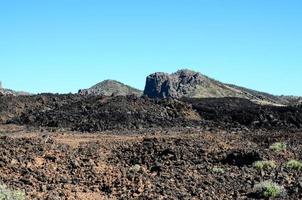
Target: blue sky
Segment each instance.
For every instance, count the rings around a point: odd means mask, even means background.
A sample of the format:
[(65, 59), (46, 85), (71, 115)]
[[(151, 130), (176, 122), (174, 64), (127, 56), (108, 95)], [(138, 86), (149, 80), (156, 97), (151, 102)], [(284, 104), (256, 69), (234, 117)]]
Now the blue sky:
[(86, 88), (105, 79), (115, 79), (143, 90), (147, 75), (156, 71), (172, 72), (182, 68), (190, 68), (212, 77), (218, 80), (276, 94), (302, 95), (302, 1), (298, 0), (126, 0), (25, 0), (8, 0), (0, 2), (0, 79), (5, 87), (33, 92), (57, 92), (61, 93), (74, 92), (81, 88)]

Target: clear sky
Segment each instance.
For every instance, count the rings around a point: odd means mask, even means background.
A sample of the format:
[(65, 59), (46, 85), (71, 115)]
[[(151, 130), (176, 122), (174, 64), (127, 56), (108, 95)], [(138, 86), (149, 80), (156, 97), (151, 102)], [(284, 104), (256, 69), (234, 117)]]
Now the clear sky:
[(57, 92), (61, 93), (74, 92), (81, 88), (86, 88), (105, 79), (115, 79), (143, 90), (147, 75), (156, 71), (172, 72), (182, 68), (188, 68), (199, 71), (218, 80), (276, 94), (302, 95), (302, 0), (105, 0), (2, 0), (0, 4), (0, 79), (5, 87), (33, 92)]

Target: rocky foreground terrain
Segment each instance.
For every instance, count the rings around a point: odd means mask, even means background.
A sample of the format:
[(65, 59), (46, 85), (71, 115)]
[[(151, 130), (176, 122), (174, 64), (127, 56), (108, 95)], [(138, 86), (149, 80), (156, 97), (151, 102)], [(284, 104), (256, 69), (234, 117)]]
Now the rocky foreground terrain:
[[(7, 133), (0, 138), (1, 160), (0, 164), (1, 176), (1, 181), (12, 189), (25, 191), (29, 199), (260, 199), (254, 186), (263, 181), (270, 180), (284, 188), (284, 192), (278, 199), (301, 199), (302, 186), (301, 181), (301, 169), (286, 168), (286, 163), (292, 159), (301, 159), (301, 132), (290, 133), (280, 132), (252, 131), (239, 129), (229, 132), (219, 129), (208, 131), (196, 129), (180, 129), (131, 131), (121, 134), (117, 131), (107, 132), (100, 132), (93, 134), (85, 134), (73, 132), (39, 132), (32, 130), (25, 130), (20, 127), (14, 127), (17, 131), (13, 133)], [(273, 160), (277, 166), (271, 169), (258, 169), (253, 167), (253, 163), (260, 160)], [(287, 144), (287, 148), (280, 153), (268, 148), (275, 142), (283, 142)], [(266, 137), (270, 133), (270, 140)]]
[[(302, 106), (268, 106), (256, 104), (248, 100), (239, 98), (201, 99), (151, 99), (147, 97), (127, 96), (97, 96), (41, 94), (33, 96), (0, 96), (0, 185), (5, 185), (6, 189), (24, 195), (29, 199), (173, 199), (268, 199), (269, 195), (277, 199), (302, 199), (302, 164), (298, 161), (302, 160)], [(265, 184), (270, 186), (270, 193), (263, 189)]]

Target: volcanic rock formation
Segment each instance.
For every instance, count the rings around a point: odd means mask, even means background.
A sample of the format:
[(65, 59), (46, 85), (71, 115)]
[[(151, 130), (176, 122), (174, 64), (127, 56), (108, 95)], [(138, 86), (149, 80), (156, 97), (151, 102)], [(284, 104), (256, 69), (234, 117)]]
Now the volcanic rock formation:
[(149, 75), (146, 80), (146, 84), (144, 94), (151, 98), (166, 98), (170, 97), (175, 98), (181, 98), (185, 97), (192, 98), (208, 98), (215, 97), (213, 98), (230, 97), (236, 97), (248, 99), (254, 102), (259, 104), (274, 105), (288, 105), (293, 103), (293, 99), (283, 96), (276, 96), (261, 92), (234, 85), (222, 83), (206, 76), (198, 72), (195, 72), (190, 70), (184, 69), (185, 70), (180, 70), (175, 73), (169, 74), (160, 72)]
[(142, 92), (142, 91), (139, 90), (129, 86), (117, 81), (113, 80), (105, 80), (95, 85), (88, 89), (84, 89), (80, 90), (79, 91), (78, 93), (82, 95), (93, 95), (116, 96), (125, 96), (130, 95), (141, 96)]
[(144, 94), (152, 98), (164, 98), (168, 97), (179, 98), (186, 96), (187, 97), (200, 97), (206, 94), (196, 94), (196, 90), (198, 86), (202, 86), (206, 88), (210, 88), (210, 79), (203, 75), (199, 73), (193, 71), (187, 70), (180, 70), (170, 75), (166, 73), (160, 73), (162, 72), (152, 74), (147, 77), (145, 89)]

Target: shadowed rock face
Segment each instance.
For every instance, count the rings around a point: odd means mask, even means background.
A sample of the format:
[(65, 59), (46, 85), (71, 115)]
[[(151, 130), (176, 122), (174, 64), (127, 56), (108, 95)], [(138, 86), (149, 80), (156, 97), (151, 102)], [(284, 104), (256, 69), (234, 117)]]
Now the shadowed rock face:
[(165, 73), (156, 73), (149, 75), (147, 78), (145, 87), (144, 94), (148, 96), (148, 97), (155, 98), (157, 97), (162, 98), (165, 96), (169, 88), (167, 87), (169, 80), (169, 75)]
[(196, 89), (197, 85), (202, 85), (206, 87), (209, 86), (209, 79), (201, 74), (193, 71), (187, 70), (180, 70), (170, 75), (166, 73), (155, 73), (148, 76), (146, 82), (144, 94), (152, 98), (160, 97), (158, 98), (165, 98), (169, 97), (178, 98), (185, 96), (191, 95)]
[(131, 95), (140, 96), (142, 93), (143, 92), (137, 89), (136, 89), (124, 84), (117, 81), (111, 80), (106, 80), (104, 81), (99, 83), (88, 89), (85, 89), (79, 90), (79, 94), (84, 95), (96, 95), (113, 96), (111, 95), (118, 96), (124, 96)]

